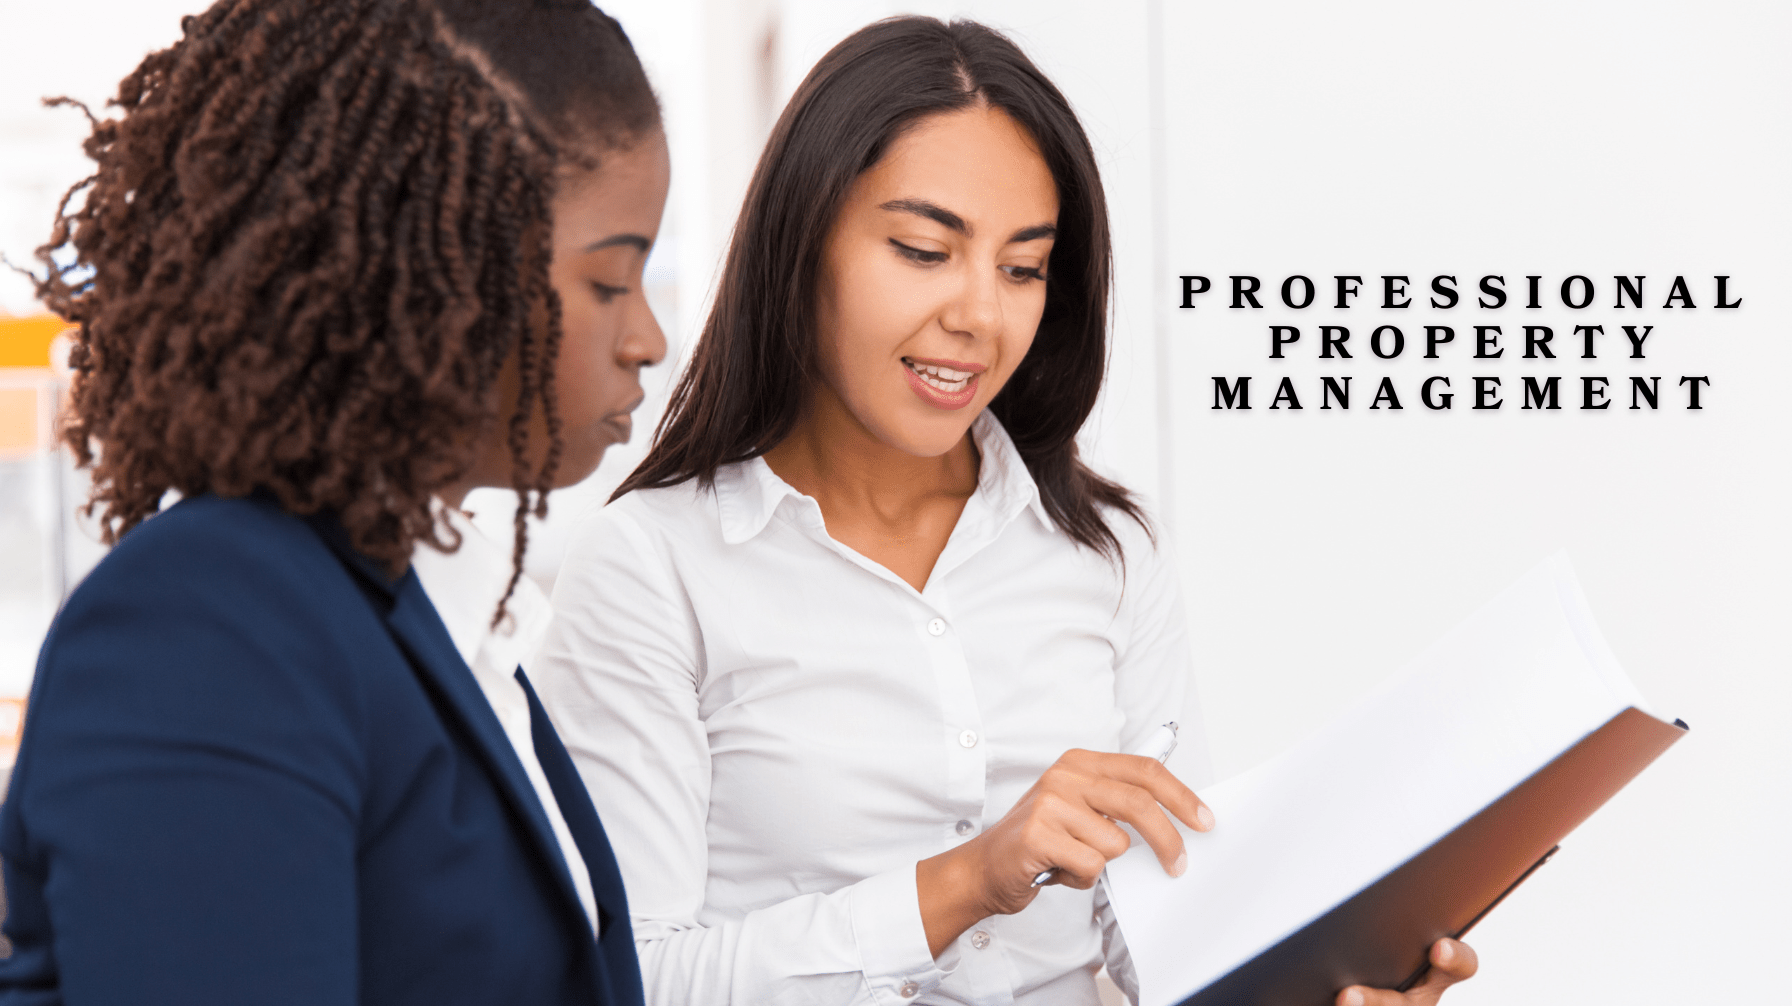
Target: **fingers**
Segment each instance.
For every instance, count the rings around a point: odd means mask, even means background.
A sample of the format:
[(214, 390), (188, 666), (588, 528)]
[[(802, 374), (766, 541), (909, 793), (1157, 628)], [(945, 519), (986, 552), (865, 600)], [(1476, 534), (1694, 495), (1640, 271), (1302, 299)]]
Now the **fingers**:
[[(1115, 821), (1130, 823), (1154, 850), (1163, 868), (1173, 876), (1183, 875), (1187, 862), (1181, 833), (1165, 812), (1165, 808), (1199, 831), (1213, 827), (1213, 813), (1160, 763), (1146, 757), (1073, 750), (1065, 753), (992, 832), (973, 841), (977, 845), (1005, 849), (998, 887), (1005, 888), (1013, 878), (1006, 876), (1024, 867), (1029, 892), (1035, 875), (1049, 868), (1056, 871), (1047, 881), (1084, 890), (1095, 883), (1108, 861), (1124, 853), (1132, 843)], [(1003, 905), (1020, 900), (1011, 891), (994, 900)]]
[[(1087, 795), (1089, 806), (1097, 814), (1131, 824), (1151, 847), (1165, 870), (1172, 876), (1180, 876), (1186, 870), (1186, 854), (1181, 832), (1177, 830), (1148, 791), (1137, 786), (1103, 779), (1095, 785)], [(1113, 855), (1118, 855), (1127, 849), (1122, 845)]]
[(1144, 789), (1151, 799), (1195, 830), (1205, 832), (1215, 826), (1211, 810), (1194, 793), (1157, 760), (1136, 755), (1098, 754), (1090, 752), (1072, 752), (1087, 757), (1099, 775)]
[(1433, 1006), (1449, 986), (1472, 977), (1478, 969), (1478, 958), (1473, 949), (1458, 941), (1446, 938), (1435, 942), (1429, 953), (1430, 969), (1421, 983), (1405, 993), (1354, 986), (1341, 990), (1335, 1000), (1336, 1006)]
[(1181, 876), (1187, 863), (1182, 835), (1165, 814), (1166, 809), (1197, 830), (1206, 831), (1213, 826), (1213, 813), (1184, 785), (1155, 759), (1126, 755), (1099, 755), (1089, 752), (1071, 752), (1080, 767), (1094, 775), (1084, 792), (1088, 806), (1098, 814), (1131, 824), (1150, 845), (1167, 874)]
[[(1131, 840), (1124, 830), (1107, 817), (1098, 813), (1091, 813), (1085, 808), (1078, 812), (1066, 814), (1063, 825), (1070, 837), (1094, 850), (1100, 857), (1104, 868), (1106, 862), (1123, 854), (1130, 848)], [(1167, 827), (1167, 821), (1158, 813), (1159, 820)]]
[(1473, 976), (1478, 968), (1478, 958), (1474, 951), (1464, 943), (1448, 938), (1437, 941), (1431, 948), (1428, 955), (1431, 966), (1423, 981), (1407, 993), (1405, 1003), (1426, 1006), (1436, 1003), (1449, 986)]
[(1093, 847), (1072, 837), (1069, 833), (1061, 833), (1056, 841), (1052, 843), (1049, 858), (1056, 864), (1055, 871), (1048, 882), (1086, 891), (1097, 882), (1106, 866), (1107, 858)]
[(1353, 986), (1340, 991), (1335, 1001), (1335, 1006), (1409, 1006), (1410, 1000), (1400, 993), (1389, 990), (1370, 989), (1362, 986)]
[(1130, 839), (1114, 822), (1090, 810), (1083, 800), (1048, 792), (1041, 795), (1037, 814), (1030, 821), (1024, 845), (1042, 852), (1046, 859), (1057, 871), (1049, 881), (1080, 889), (1091, 887), (1105, 868), (1107, 861), (1125, 852), (1130, 847)]
[(1478, 971), (1478, 957), (1474, 950), (1464, 943), (1448, 938), (1438, 940), (1431, 948), (1429, 955), (1432, 968), (1419, 988), (1434, 986), (1440, 991), (1447, 986), (1472, 977)]
[(1335, 1006), (1408, 1006), (1410, 1000), (1400, 993), (1389, 990), (1370, 989), (1362, 986), (1353, 986), (1340, 991), (1335, 1000)]

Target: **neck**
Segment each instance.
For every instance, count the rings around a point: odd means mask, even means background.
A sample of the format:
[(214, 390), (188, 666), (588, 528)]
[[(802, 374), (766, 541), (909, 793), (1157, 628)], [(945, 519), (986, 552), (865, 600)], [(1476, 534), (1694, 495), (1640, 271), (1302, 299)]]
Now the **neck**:
[(891, 523), (901, 522), (904, 515), (915, 513), (926, 501), (944, 496), (967, 500), (977, 487), (978, 458), (969, 433), (940, 456), (917, 456), (887, 445), (863, 426), (826, 384), (819, 385), (790, 435), (764, 455), (767, 463), (777, 475), (799, 491), (816, 499), (827, 517), (846, 510), (875, 515)]
[(470, 484), (459, 484), (442, 488), (436, 494), (437, 498), (447, 507), (454, 510), (463, 510), (463, 504), (466, 496), (474, 486)]

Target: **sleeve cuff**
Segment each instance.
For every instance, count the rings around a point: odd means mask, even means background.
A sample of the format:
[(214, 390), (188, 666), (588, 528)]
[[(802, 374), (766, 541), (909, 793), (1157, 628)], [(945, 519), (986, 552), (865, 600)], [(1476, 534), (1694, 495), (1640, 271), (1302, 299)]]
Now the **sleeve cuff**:
[(881, 1006), (905, 1006), (939, 985), (957, 966), (956, 943), (937, 961), (930, 955), (920, 912), (914, 866), (910, 866), (875, 875), (852, 886), (849, 893), (850, 916), (865, 980), (873, 1001)]

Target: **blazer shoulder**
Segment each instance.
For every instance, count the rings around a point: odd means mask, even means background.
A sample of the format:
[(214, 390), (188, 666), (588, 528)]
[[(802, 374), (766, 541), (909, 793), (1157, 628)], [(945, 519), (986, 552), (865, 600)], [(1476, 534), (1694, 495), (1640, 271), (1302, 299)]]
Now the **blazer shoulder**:
[(353, 669), (371, 656), (370, 640), (384, 631), (367, 589), (307, 522), (267, 500), (201, 497), (181, 502), (130, 531), (73, 592), (52, 625), (40, 656), (36, 693), (79, 664), (108, 675), (191, 675), (197, 659), (268, 670), (305, 668), (316, 686), (352, 685)]
[[(204, 496), (182, 501), (128, 532), (71, 595), (70, 606), (79, 604), (87, 594), (108, 594), (121, 590), (134, 592), (173, 588), (189, 603), (197, 595), (216, 595), (248, 610), (270, 603), (276, 595), (284, 609), (296, 613), (316, 607), (334, 607), (354, 579), (343, 562), (308, 521), (265, 499)], [(139, 600), (154, 604), (152, 595)]]
[(326, 547), (302, 517), (288, 512), (270, 499), (259, 497), (223, 497), (207, 495), (179, 501), (126, 533), (108, 556), (108, 561), (120, 561), (127, 565), (146, 559), (153, 561), (177, 555), (201, 561), (225, 560), (232, 555), (242, 558), (269, 550), (320, 550)]

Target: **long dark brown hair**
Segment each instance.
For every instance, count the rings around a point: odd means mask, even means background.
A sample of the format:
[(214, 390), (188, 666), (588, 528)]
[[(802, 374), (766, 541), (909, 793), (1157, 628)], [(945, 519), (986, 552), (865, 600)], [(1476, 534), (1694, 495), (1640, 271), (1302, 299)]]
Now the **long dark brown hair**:
[[(658, 107), (631, 46), (618, 25), (584, 0), (225, 0), (182, 22), (183, 38), (146, 58), (118, 87), (119, 117), (95, 121), (85, 149), (98, 169), (64, 197), (50, 241), (39, 250), (41, 299), (80, 329), (69, 360), (76, 374), (63, 438), (95, 479), (89, 511), (101, 507), (108, 542), (155, 513), (165, 492), (235, 496), (269, 490), (292, 512), (334, 511), (360, 552), (400, 570), (419, 539), (450, 549), (459, 542), (431, 516), (430, 497), (466, 474), (474, 444), (498, 421), (496, 383), (505, 360), (515, 353), (519, 396), (507, 432), (519, 497), (514, 561), (519, 574), (528, 512), (543, 512), (561, 447), (554, 379), (561, 309), (548, 280), (550, 203), (559, 170), (586, 165), (658, 124)], [(531, 418), (540, 410), (550, 439), (539, 466), (528, 461)]]
[(1111, 257), (1105, 200), (1091, 145), (1064, 96), (1007, 37), (975, 22), (903, 16), (874, 23), (838, 43), (809, 73), (778, 120), (753, 176), (719, 283), (714, 305), (688, 368), (677, 384), (648, 456), (614, 494), (714, 478), (718, 467), (764, 454), (790, 433), (801, 412), (817, 360), (816, 288), (826, 238), (856, 178), (877, 163), (897, 138), (927, 116), (983, 105), (1002, 110), (1032, 135), (1055, 182), (1060, 206), (1044, 312), (1030, 351), (990, 407), (1023, 457), (1053, 521), (1076, 541), (1112, 558), (1119, 545), (1101, 510), (1105, 506), (1145, 523), (1128, 490), (1094, 473), (1079, 457), (1075, 437), (1094, 406), (1104, 377)]

